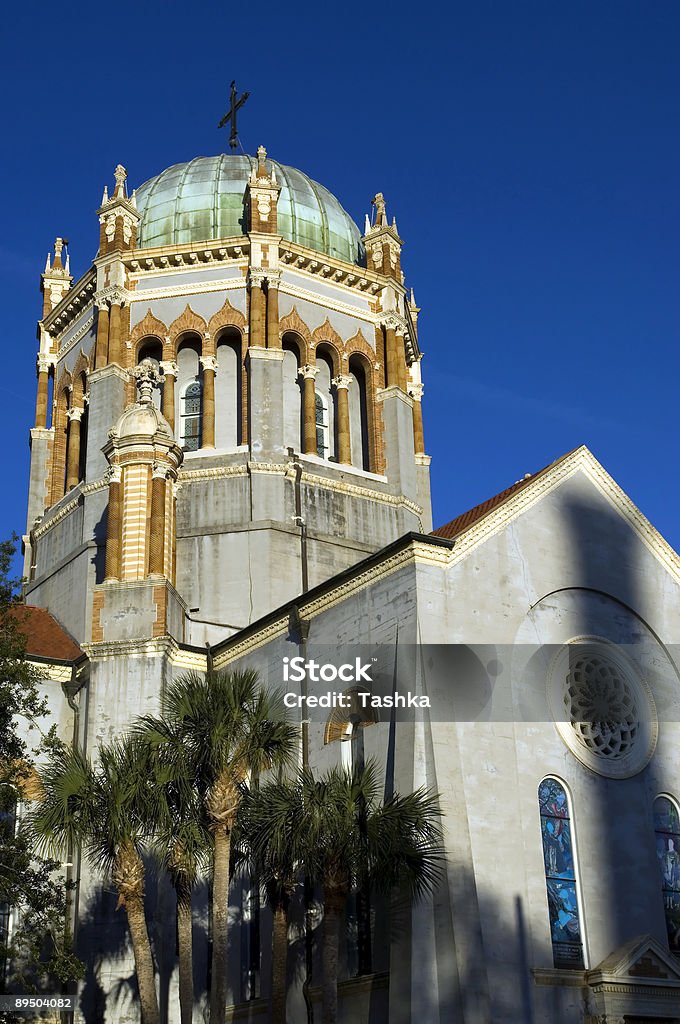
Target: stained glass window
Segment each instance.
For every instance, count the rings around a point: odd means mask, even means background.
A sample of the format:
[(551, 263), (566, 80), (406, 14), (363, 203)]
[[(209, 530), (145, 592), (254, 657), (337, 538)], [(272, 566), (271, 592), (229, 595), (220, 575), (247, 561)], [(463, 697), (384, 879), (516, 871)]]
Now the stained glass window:
[(542, 781), (538, 790), (545, 873), (554, 964), (556, 968), (580, 969), (584, 968), (584, 961), (573, 847), (573, 835), (568, 796), (564, 787), (558, 780), (549, 777)]
[(330, 448), (329, 441), (328, 408), (323, 396), (318, 392), (316, 392), (315, 401), (315, 411), (316, 431), (317, 453), (320, 458), (328, 458)]
[(190, 382), (185, 386), (181, 400), (181, 437), (182, 447), (187, 451), (194, 451), (200, 448), (201, 433), (202, 403), (202, 389), (200, 381), (196, 379)]
[(654, 805), (654, 819), (657, 855), (660, 871), (664, 906), (669, 945), (670, 950), (676, 955), (680, 955), (680, 816), (677, 804), (668, 797), (662, 796), (656, 799)]

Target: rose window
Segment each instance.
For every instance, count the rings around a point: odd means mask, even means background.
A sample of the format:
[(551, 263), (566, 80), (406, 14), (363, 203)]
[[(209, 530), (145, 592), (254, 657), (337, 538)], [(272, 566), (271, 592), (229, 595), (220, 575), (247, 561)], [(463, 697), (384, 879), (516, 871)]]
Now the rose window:
[(620, 758), (631, 752), (640, 728), (640, 715), (635, 690), (618, 665), (606, 657), (592, 653), (577, 654), (572, 650), (570, 669), (565, 679), (564, 706), (576, 738), (593, 753), (608, 759)]

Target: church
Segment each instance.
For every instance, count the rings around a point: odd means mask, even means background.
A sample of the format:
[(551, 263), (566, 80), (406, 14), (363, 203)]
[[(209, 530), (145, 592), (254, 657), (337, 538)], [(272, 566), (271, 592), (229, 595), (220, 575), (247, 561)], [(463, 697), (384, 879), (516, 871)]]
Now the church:
[[(329, 191), (299, 170), (280, 164), (260, 147), (255, 157), (232, 153), (174, 165), (133, 190), (121, 165), (98, 207), (99, 247), (91, 266), (74, 282), (61, 238), (44, 266), (26, 534), (24, 538), (28, 653), (45, 674), (45, 687), (61, 736), (92, 756), (139, 715), (159, 712), (166, 684), (191, 669), (255, 667), (266, 685), (288, 690), (308, 762), (317, 769), (374, 757), (384, 770), (386, 792), (428, 786), (440, 794), (447, 864), (435, 894), (398, 915), (374, 906), (370, 968), (357, 962), (356, 908), (347, 906), (339, 986), (340, 1018), (346, 1024), (668, 1024), (680, 1022), (680, 696), (676, 644), (680, 639), (680, 559), (585, 447), (555, 455), (556, 461), (433, 530), (423, 416), (418, 309), (401, 267), (402, 238), (380, 192), (362, 231)], [(66, 868), (79, 884), (72, 909), (77, 948), (88, 964), (75, 1021), (138, 1022), (130, 946), (110, 889), (81, 860)], [(229, 898), (235, 937), (230, 963), (228, 1020), (267, 1021), (271, 924), (255, 893), (239, 882)], [(159, 882), (147, 892), (162, 1007), (170, 1024), (177, 1020), (176, 950), (169, 891)], [(287, 1014), (290, 1024), (308, 1021), (299, 933), (291, 934)], [(319, 966), (309, 980), (312, 1014), (320, 1021)], [(332, 691), (348, 697), (331, 707), (305, 699)], [(334, 668), (317, 682), (305, 669), (312, 663)], [(205, 920), (206, 895), (197, 894), (196, 925)], [(360, 700), (366, 687), (381, 699)]]

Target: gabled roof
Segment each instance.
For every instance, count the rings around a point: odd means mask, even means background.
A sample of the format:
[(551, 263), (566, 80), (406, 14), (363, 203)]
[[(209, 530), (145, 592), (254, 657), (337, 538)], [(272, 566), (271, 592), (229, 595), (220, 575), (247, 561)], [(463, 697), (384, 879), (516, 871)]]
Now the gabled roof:
[(580, 449), (575, 449), (534, 474), (529, 474), (509, 487), (433, 531), (432, 535), (452, 540), (461, 534), (511, 497), (521, 491), (558, 464), (567, 459)]
[(26, 640), (26, 655), (57, 661), (74, 661), (84, 653), (72, 637), (46, 609), (29, 605), (17, 605), (8, 612), (14, 618)]

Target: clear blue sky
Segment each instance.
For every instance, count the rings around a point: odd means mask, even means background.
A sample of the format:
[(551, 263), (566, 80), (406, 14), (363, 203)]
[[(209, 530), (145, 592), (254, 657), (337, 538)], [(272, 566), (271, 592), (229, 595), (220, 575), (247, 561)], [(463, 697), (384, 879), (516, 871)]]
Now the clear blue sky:
[(403, 265), (421, 308), (421, 341), (424, 357), (426, 446), (432, 455), (435, 524), (441, 523), (585, 442), (669, 541), (680, 548), (677, 402), (680, 244), (680, 4), (674, 0), (577, 0), (569, 3), (453, 1), (446, 4), (393, 4), (384, 8), (331, 4), (23, 4), (5, 22), (0, 72), (5, 151), (2, 167), (3, 229), (0, 244), (3, 322), (1, 395), (5, 402), (6, 489), (0, 510), (0, 538), (24, 529), (28, 463), (28, 431), (33, 418), (39, 274), (55, 234), (68, 236), (76, 277), (86, 269), (98, 245), (96, 209), (116, 163), (125, 164), (133, 187), (173, 163), (222, 151), (227, 141), (216, 129), (233, 78), (252, 94), (240, 118), (241, 140), (250, 153), (262, 142), (276, 159), (300, 168), (332, 190), (361, 226), (373, 193), (383, 191), (405, 241)]

